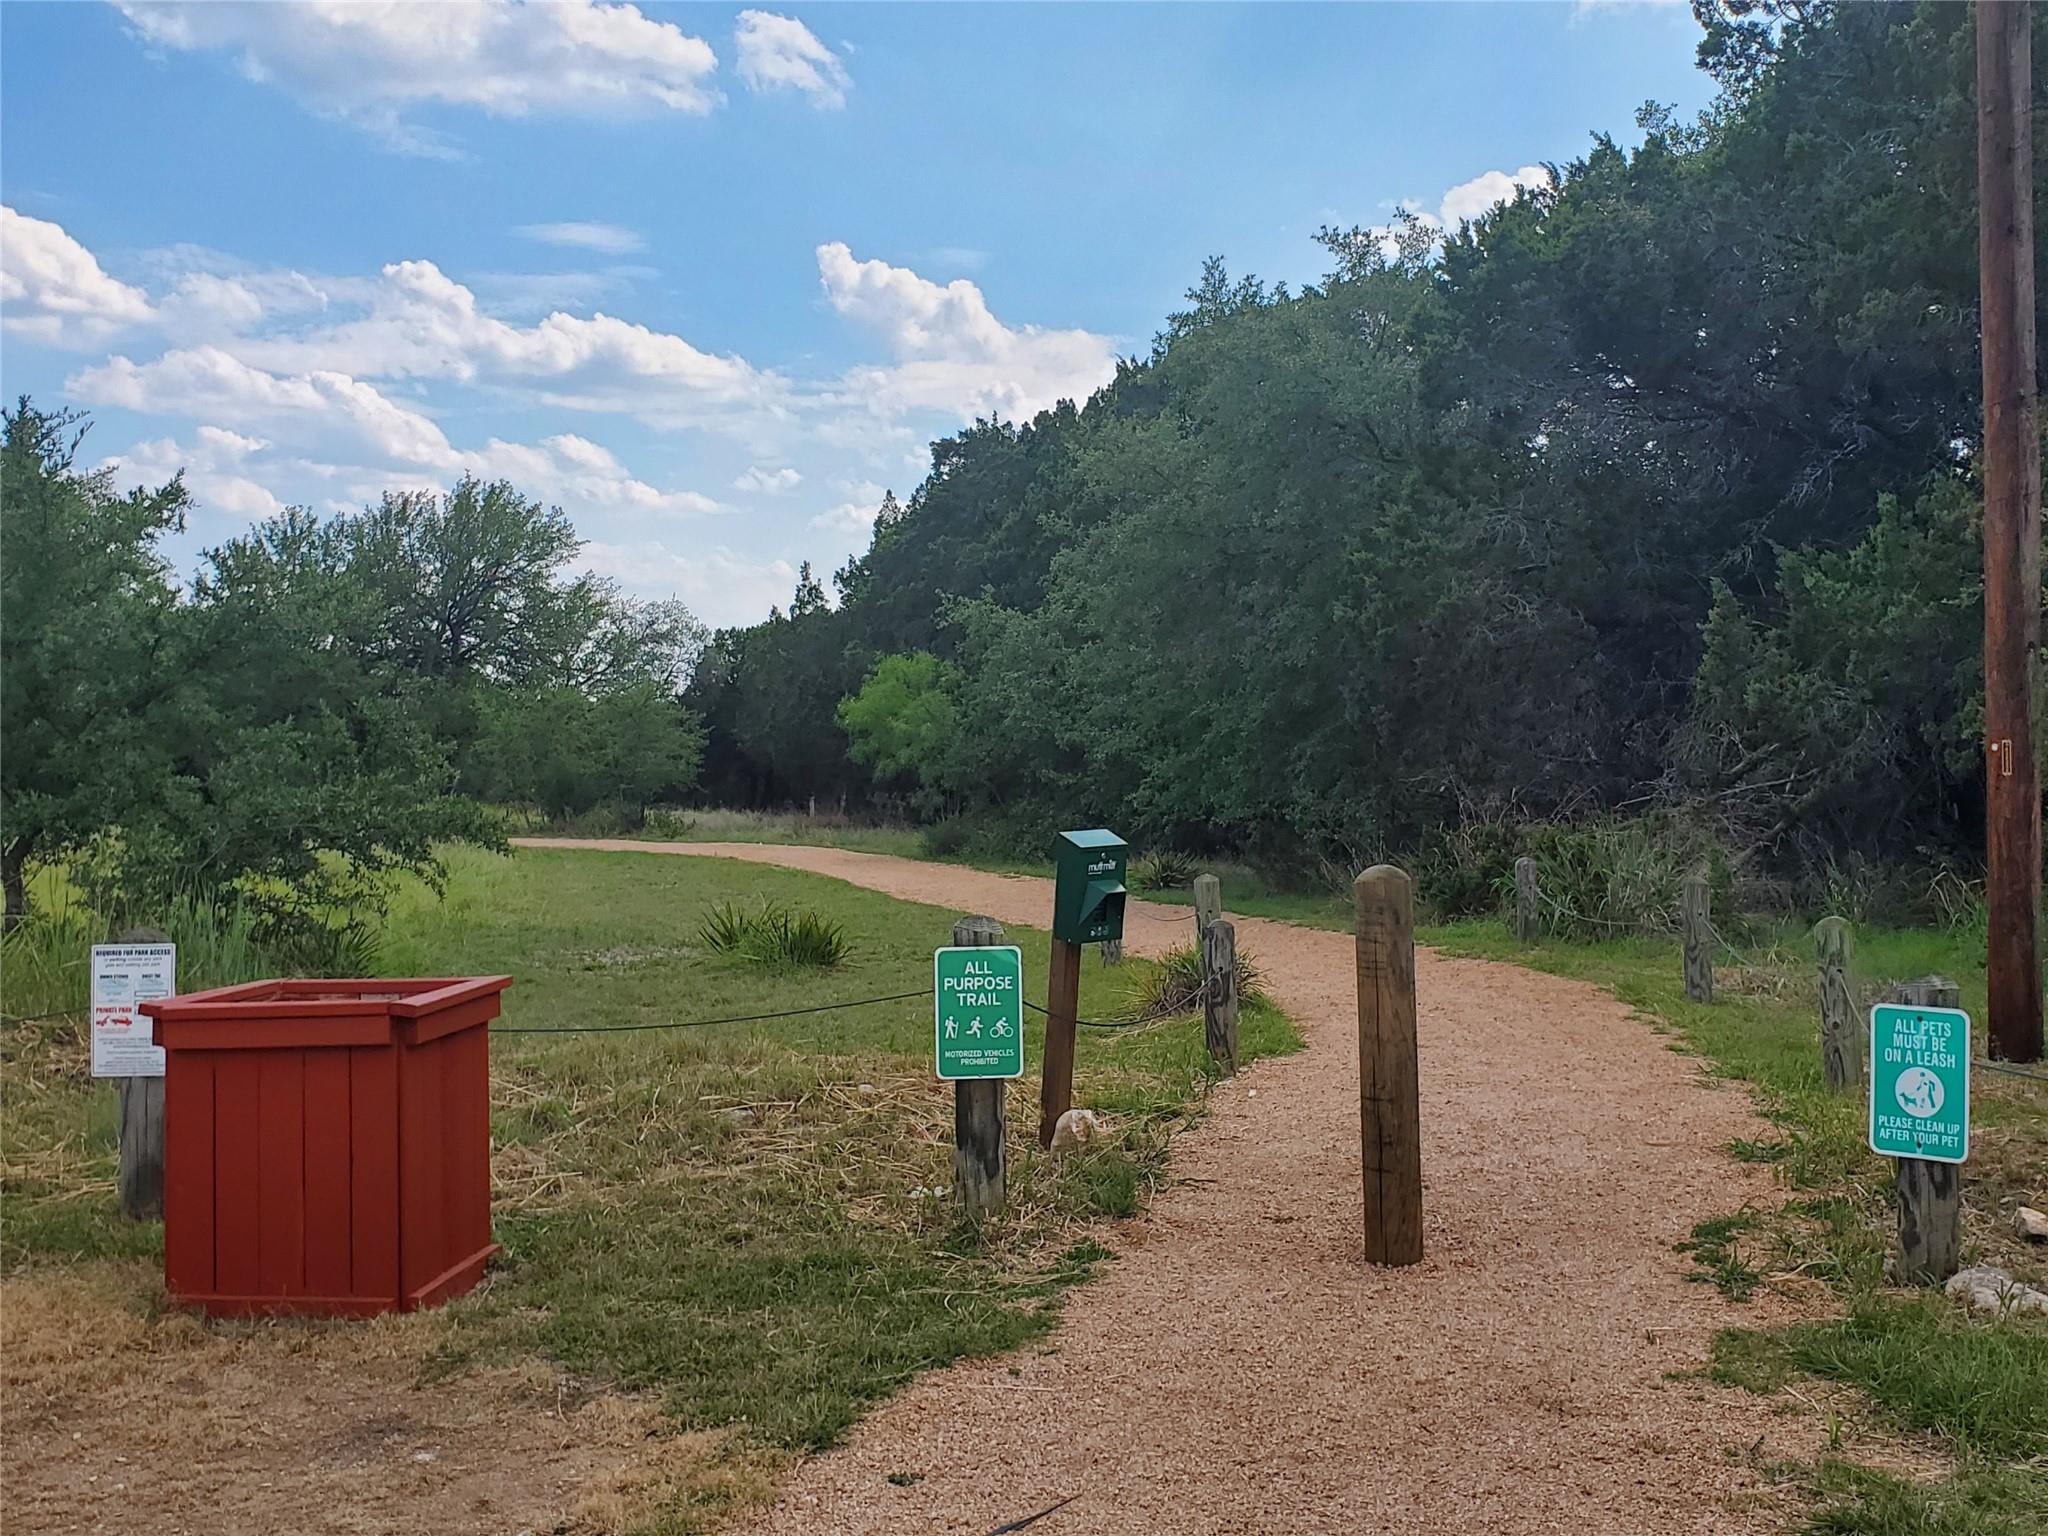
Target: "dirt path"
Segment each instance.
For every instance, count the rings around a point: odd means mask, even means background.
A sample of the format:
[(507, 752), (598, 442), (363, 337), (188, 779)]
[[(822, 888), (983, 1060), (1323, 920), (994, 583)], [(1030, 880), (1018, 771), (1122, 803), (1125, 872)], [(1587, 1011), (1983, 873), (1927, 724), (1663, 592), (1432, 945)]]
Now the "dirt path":
[[(1726, 1142), (1761, 1131), (1741, 1092), (1716, 1085), (1604, 991), (1501, 964), (1418, 955), (1427, 1261), (1407, 1270), (1368, 1270), (1359, 1257), (1360, 1190), (1353, 955), (1350, 936), (1240, 918), (1240, 943), (1257, 953), (1276, 999), (1306, 1030), (1306, 1052), (1260, 1063), (1213, 1093), (1213, 1114), (1175, 1147), (1172, 1185), (1110, 1239), (1119, 1260), (1071, 1298), (1050, 1350), (935, 1371), (870, 1415), (841, 1448), (804, 1463), (757, 1530), (764, 1533), (985, 1532), (1073, 1495), (1035, 1533), (1714, 1532), (1782, 1529), (1785, 1515), (1757, 1461), (1812, 1449), (1814, 1427), (1751, 1397), (1672, 1377), (1698, 1367), (1715, 1327), (1760, 1317), (1687, 1280), (1674, 1246), (1697, 1221), (1771, 1195), (1768, 1177), (1727, 1157)], [(1050, 911), (1050, 882), (847, 851), (792, 846), (526, 841), (535, 844), (741, 859), (812, 871), (903, 898), (1038, 926)], [(1156, 952), (1189, 933), (1187, 909), (1133, 902), (1126, 938), (1135, 951)]]

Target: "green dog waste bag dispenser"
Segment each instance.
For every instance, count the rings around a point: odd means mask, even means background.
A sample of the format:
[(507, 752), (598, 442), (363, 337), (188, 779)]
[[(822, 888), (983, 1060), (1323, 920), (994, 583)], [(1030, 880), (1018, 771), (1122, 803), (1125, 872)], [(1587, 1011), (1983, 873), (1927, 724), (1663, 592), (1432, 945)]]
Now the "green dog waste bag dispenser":
[(1053, 937), (1076, 944), (1119, 941), (1122, 937), (1126, 892), (1125, 879), (1128, 847), (1124, 840), (1104, 828), (1060, 833), (1056, 848), (1056, 880)]

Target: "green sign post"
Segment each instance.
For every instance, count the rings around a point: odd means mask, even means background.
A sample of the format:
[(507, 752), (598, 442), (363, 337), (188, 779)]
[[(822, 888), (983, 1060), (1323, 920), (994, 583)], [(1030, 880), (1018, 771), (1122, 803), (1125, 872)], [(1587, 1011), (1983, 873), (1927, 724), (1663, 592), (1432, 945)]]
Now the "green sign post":
[(1968, 1015), (1959, 1009), (1881, 1003), (1872, 1008), (1868, 1145), (1882, 1156), (1961, 1164), (1968, 1154), (1970, 1028)]
[(939, 1080), (1004, 1079), (1024, 1075), (1022, 960), (1018, 947), (941, 947), (934, 952), (935, 1002), (935, 1065)]

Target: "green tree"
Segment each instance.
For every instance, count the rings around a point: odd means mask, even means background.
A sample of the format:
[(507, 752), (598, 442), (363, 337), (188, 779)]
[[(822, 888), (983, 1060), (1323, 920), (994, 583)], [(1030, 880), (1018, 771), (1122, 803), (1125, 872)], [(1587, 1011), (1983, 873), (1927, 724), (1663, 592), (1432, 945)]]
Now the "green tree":
[(871, 768), (879, 780), (904, 782), (917, 788), (928, 803), (936, 805), (949, 789), (949, 767), (955, 754), (959, 721), (955, 698), (961, 682), (959, 669), (926, 652), (885, 657), (876, 663), (857, 693), (840, 700), (835, 716), (848, 737), (850, 756)]
[(4, 446), (0, 446), (0, 734), (0, 874), (4, 874), (6, 922), (16, 922), (27, 912), (27, 877), (32, 866), (75, 854), (108, 827), (128, 820), (161, 786), (170, 768), (163, 729), (174, 668), (167, 652), (178, 601), (156, 541), (181, 527), (189, 499), (180, 478), (156, 489), (116, 495), (108, 475), (77, 472), (74, 459), (83, 428), (73, 414), (40, 412), (25, 398), (4, 415)]

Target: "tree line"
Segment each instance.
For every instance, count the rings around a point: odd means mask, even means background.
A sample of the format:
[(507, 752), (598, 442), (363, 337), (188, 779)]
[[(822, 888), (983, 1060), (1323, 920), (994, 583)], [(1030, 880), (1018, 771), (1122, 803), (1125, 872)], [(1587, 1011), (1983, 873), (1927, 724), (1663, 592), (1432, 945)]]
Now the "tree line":
[(0, 604), (6, 619), (0, 665), (0, 863), (10, 924), (27, 913), (35, 871), (55, 866), (109, 922), (151, 917), (173, 903), (239, 908), (260, 938), (319, 942), (373, 911), (387, 879), (402, 871), (434, 877), (440, 843), (503, 841), (492, 805), (533, 805), (561, 817), (613, 802), (633, 810), (695, 784), (702, 732), (679, 696), (705, 638), (680, 604), (632, 601), (608, 582), (574, 570), (580, 543), (567, 518), (504, 484), (465, 479), (447, 494), (391, 492), (357, 514), (324, 518), (292, 508), (205, 552), (189, 581), (181, 581), (158, 548), (191, 508), (184, 480), (119, 494), (108, 474), (77, 468), (83, 422), (24, 400), (5, 414), (0, 443)]
[[(1720, 90), (1696, 122), (1648, 105), (1635, 150), (1597, 136), (1589, 152), (1469, 227), (1323, 230), (1328, 276), (1297, 292), (1208, 263), (1185, 308), (1100, 392), (1022, 423), (983, 421), (933, 446), (930, 472), (906, 502), (884, 501), (869, 550), (833, 575), (836, 605), (807, 567), (787, 612), (713, 637), (685, 696), (706, 722), (705, 792), (731, 804), (881, 804), (1038, 852), (1054, 825), (1102, 820), (1145, 842), (1308, 865), (1434, 845), (1482, 829), (1651, 809), (1703, 819), (1758, 867), (1801, 879), (1857, 859), (1969, 861), (1982, 831), (1974, 42), (1968, 7), (1700, 2), (1701, 60)], [(2036, 15), (2036, 93), (2048, 88), (2048, 16)]]

